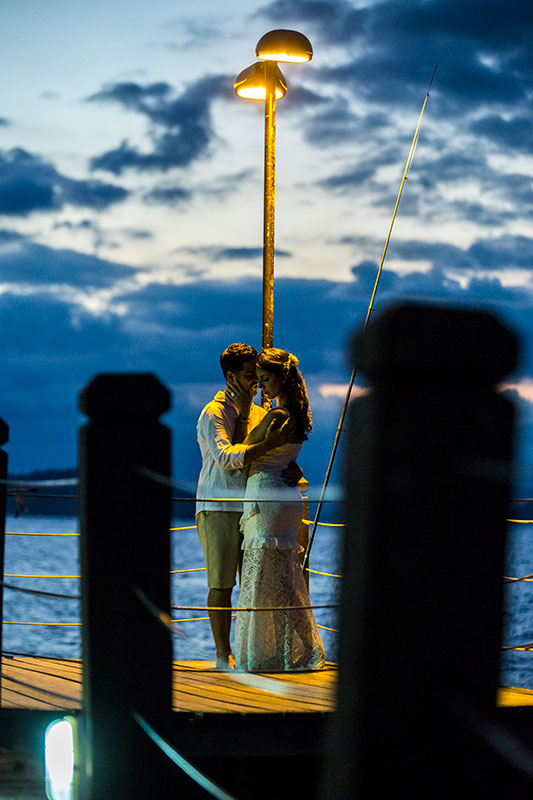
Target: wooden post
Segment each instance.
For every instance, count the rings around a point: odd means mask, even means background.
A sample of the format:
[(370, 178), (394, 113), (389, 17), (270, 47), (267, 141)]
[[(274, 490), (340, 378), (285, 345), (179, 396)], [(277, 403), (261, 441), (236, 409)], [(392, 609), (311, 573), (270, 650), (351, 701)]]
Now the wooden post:
[[(83, 698), (87, 724), (87, 746), (89, 797), (93, 800), (131, 800), (135, 798), (166, 797), (176, 769), (171, 774), (169, 760), (158, 751), (133, 719), (132, 710), (142, 714), (156, 730), (164, 731), (171, 711), (172, 650), (170, 634), (141, 602), (135, 592), (139, 588), (159, 609), (170, 612), (170, 484), (164, 482), (170, 475), (170, 432), (158, 419), (170, 407), (169, 391), (151, 374), (104, 374), (96, 376), (80, 394), (80, 408), (90, 419), (80, 432), (79, 453), (84, 681)], [(144, 470), (164, 475), (162, 483), (152, 478)]]
[[(4, 450), (0, 449), (0, 567), (3, 580), (5, 570), (4, 566), (5, 562), (5, 523), (6, 511), (7, 489), (8, 467), (8, 458), (7, 454)], [(9, 438), (9, 428), (3, 419), (0, 418), (0, 446), (6, 444)], [(2, 651), (3, 591), (0, 588), (0, 654)], [(1, 705), (1, 662), (0, 664), (0, 707)]]
[(499, 679), (506, 516), (508, 511), (514, 413), (511, 403), (494, 388), (516, 365), (516, 342), (513, 336), (489, 313), (416, 305), (395, 306), (374, 320), (355, 340), (354, 360), (373, 385), (369, 394), (352, 403), (345, 461), (346, 526), (342, 571), (345, 576), (341, 591), (338, 706), (329, 731), (322, 797), (356, 797), (361, 800), (378, 796), (404, 794), (410, 798), (486, 796), (504, 792), (494, 758), (478, 736), (488, 718), (493, 719)]

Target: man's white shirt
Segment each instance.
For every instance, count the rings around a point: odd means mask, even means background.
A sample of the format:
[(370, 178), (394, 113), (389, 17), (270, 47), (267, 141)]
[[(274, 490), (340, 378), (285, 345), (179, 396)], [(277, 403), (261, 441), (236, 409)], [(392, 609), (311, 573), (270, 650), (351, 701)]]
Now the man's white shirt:
[[(197, 424), (197, 435), (202, 457), (202, 466), (198, 482), (197, 493), (196, 513), (207, 510), (224, 511), (242, 511), (242, 502), (223, 501), (224, 498), (243, 498), (248, 472), (248, 466), (244, 466), (244, 460), (247, 444), (232, 444), (236, 422), (239, 412), (234, 404), (223, 391), (219, 391), (211, 402), (204, 407)], [(259, 423), (266, 413), (264, 409), (252, 403), (249, 414), (247, 432)], [(221, 498), (221, 502), (214, 502), (197, 498)]]

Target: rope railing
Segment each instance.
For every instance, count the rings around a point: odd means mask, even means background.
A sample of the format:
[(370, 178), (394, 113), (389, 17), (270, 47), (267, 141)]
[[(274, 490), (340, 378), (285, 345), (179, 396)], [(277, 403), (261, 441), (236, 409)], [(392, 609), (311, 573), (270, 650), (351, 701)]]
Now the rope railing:
[(169, 607), (173, 610), (217, 611), (230, 611), (234, 613), (238, 612), (277, 611), (311, 610), (324, 609), (334, 609), (339, 607), (335, 604), (325, 604), (321, 605), (270, 606), (235, 607), (229, 606), (192, 606), (172, 605)]
[[(81, 575), (50, 575), (32, 574), (4, 573), (4, 577), (10, 578), (29, 579), (80, 579)], [(520, 577), (515, 577), (503, 576), (503, 583), (533, 582), (533, 573)], [(190, 568), (170, 570), (169, 574), (183, 574), (206, 571), (206, 567), (197, 567), (195, 568)], [(326, 577), (330, 577), (338, 579), (342, 579), (342, 574), (332, 573), (306, 568), (306, 572)], [(8, 588), (19, 588), (12, 586)], [(42, 534), (45, 535), (54, 535), (52, 534)]]
[(6, 531), (5, 534), (7, 536), (33, 536), (56, 537), (78, 537), (81, 535), (78, 533), (55, 533), (35, 532), (37, 533), (29, 532), (10, 532)]
[(27, 588), (7, 583), (4, 581), (0, 581), (0, 586), (4, 589), (21, 592), (22, 593), (46, 597), (51, 597), (56, 599), (73, 600), (81, 601), (81, 596), (77, 595), (68, 595)]
[[(37, 626), (82, 627), (82, 623), (41, 622), (17, 622), (3, 621), (5, 625)], [(500, 648), (503, 651), (510, 651), (533, 652), (533, 642), (515, 645), (501, 645)], [(205, 617), (186, 619), (179, 618), (175, 619), (169, 617), (169, 624), (178, 624), (184, 622), (188, 622), (204, 620), (208, 621), (209, 617)], [(338, 629), (324, 626), (317, 624), (318, 628), (332, 632), (339, 633)], [(253, 611), (270, 610), (265, 608), (259, 608), (255, 609), (241, 609), (244, 610)], [(208, 655), (204, 654), (207, 660), (209, 660)], [(281, 610), (276, 607), (271, 610)], [(294, 607), (298, 609), (303, 607)]]
[[(171, 606), (172, 611), (215, 611), (220, 610), (231, 611), (233, 619), (240, 612), (311, 610), (322, 610), (339, 608), (336, 604), (301, 606), (229, 607), (187, 606)], [(4, 582), (0, 584), (5, 589), (46, 597), (79, 601), (82, 597), (39, 590), (34, 590)], [(35, 579), (50, 580), (73, 579), (78, 580), (82, 577), (76, 574), (64, 575), (5, 573), (4, 578), (17, 579)], [(57, 621), (39, 622), (4, 620), (3, 624), (8, 625), (52, 627), (81, 627), (81, 622), (61, 622)], [(9, 536), (80, 537), (79, 533), (33, 532), (20, 532), (10, 531), (5, 534)], [(255, 501), (248, 498), (199, 498), (207, 501), (216, 502), (284, 502), (285, 498), (259, 498)], [(518, 577), (503, 576), (503, 583), (508, 584), (533, 582), (533, 573)], [(208, 621), (210, 616), (197, 616), (171, 619), (170, 624)], [(337, 579), (342, 579), (343, 575), (313, 569), (306, 567), (307, 572), (319, 576)], [(169, 570), (171, 575), (205, 572), (205, 567), (199, 567)], [(501, 650), (528, 651), (533, 649), (531, 644), (502, 646)], [(174, 533), (196, 530), (196, 525), (169, 527), (169, 531)], [(320, 526), (326, 528), (344, 528), (346, 523), (316, 522)], [(506, 521), (513, 524), (533, 524), (533, 520), (511, 518)], [(338, 634), (338, 629), (316, 623), (319, 629)], [(178, 502), (194, 502), (196, 497), (171, 498)], [(47, 495), (39, 497), (65, 497), (75, 499), (75, 495)], [(57, 485), (54, 481), (37, 482), (44, 486)], [(512, 502), (533, 502), (532, 498), (523, 498)], [(302, 519), (302, 523), (309, 526), (314, 523), (308, 519)], [(67, 481), (71, 486), (77, 482), (74, 478)], [(8, 490), (8, 494), (16, 495), (16, 491)], [(343, 502), (337, 499), (325, 502)], [(40, 496), (32, 493), (32, 498)]]
[[(167, 612), (161, 609), (138, 587), (131, 587), (139, 600), (158, 622), (169, 633), (187, 641), (191, 647), (198, 655), (206, 660), (210, 660), (208, 655), (200, 644), (187, 634)], [(278, 695), (298, 694), (298, 688), (289, 684), (259, 675), (242, 672), (235, 670), (229, 670), (227, 674), (232, 680)]]

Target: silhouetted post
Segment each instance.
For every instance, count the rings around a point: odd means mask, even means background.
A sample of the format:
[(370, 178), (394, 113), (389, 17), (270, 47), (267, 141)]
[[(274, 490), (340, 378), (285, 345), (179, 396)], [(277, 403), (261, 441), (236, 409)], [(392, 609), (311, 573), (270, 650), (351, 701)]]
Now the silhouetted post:
[(170, 612), (170, 483), (154, 480), (145, 470), (170, 477), (170, 432), (158, 419), (170, 407), (169, 391), (151, 374), (104, 374), (96, 376), (80, 394), (80, 407), (90, 420), (80, 431), (79, 454), (84, 678), (84, 705), (87, 722), (87, 744), (92, 773), (89, 797), (96, 800), (166, 797), (169, 763), (138, 727), (130, 713), (136, 709), (159, 731), (166, 724), (171, 708), (172, 651), (170, 634), (137, 597), (134, 590), (139, 589), (160, 609)]
[(338, 708), (329, 731), (322, 796), (326, 798), (355, 797), (361, 800), (382, 796), (435, 797), (486, 797), (498, 787), (497, 761), (477, 736), (494, 711), (499, 680), (506, 517), (509, 508), (514, 410), (509, 400), (496, 392), (495, 385), (516, 366), (516, 339), (489, 313), (412, 304), (394, 307), (375, 319), (355, 340), (354, 360), (372, 384), (370, 393), (351, 404), (345, 462), (346, 524), (343, 555), (340, 623)]
[[(0, 564), (2, 579), (5, 571), (4, 567), (5, 559), (5, 527), (8, 469), (8, 458), (7, 454), (4, 450), (0, 449)], [(0, 418), (0, 446), (6, 444), (9, 438), (9, 428), (3, 419)], [(1, 622), (3, 619), (3, 590), (0, 588), (0, 654), (2, 651), (2, 626)], [(0, 706), (1, 704), (1, 687), (0, 689)], [(0, 664), (0, 677), (1, 675), (1, 662)]]

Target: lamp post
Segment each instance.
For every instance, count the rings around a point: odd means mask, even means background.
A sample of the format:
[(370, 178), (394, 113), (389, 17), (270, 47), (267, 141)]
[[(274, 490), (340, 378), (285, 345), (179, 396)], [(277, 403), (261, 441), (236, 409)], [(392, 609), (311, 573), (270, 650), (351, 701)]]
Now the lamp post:
[(234, 87), (236, 95), (249, 99), (264, 100), (265, 107), (264, 164), (263, 264), (262, 341), (262, 349), (273, 347), (274, 248), (275, 188), (276, 101), (284, 96), (287, 90), (285, 79), (276, 62), (303, 62), (311, 60), (313, 53), (312, 47), (308, 39), (301, 33), (289, 30), (273, 30), (264, 35), (256, 45), (256, 55), (261, 60), (241, 72), (235, 82)]

